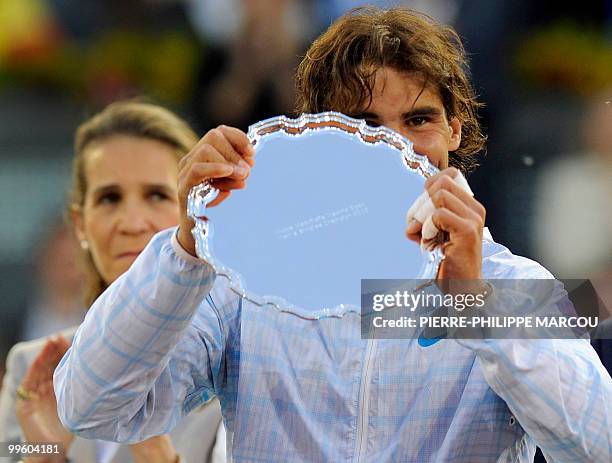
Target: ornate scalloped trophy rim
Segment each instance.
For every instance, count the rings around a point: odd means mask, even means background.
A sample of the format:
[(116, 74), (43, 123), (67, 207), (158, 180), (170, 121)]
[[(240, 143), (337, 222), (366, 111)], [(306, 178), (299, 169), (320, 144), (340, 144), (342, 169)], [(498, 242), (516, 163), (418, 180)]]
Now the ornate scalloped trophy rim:
[[(303, 114), (294, 120), (285, 116), (278, 116), (261, 121), (250, 126), (247, 135), (254, 147), (270, 135), (282, 132), (289, 136), (298, 137), (324, 130), (330, 130), (343, 132), (354, 137), (363, 143), (371, 145), (384, 144), (394, 149), (401, 158), (405, 168), (426, 178), (438, 172), (437, 168), (431, 164), (426, 156), (415, 153), (411, 141), (394, 131), (385, 127), (371, 127), (363, 120), (358, 120), (337, 112), (326, 112), (317, 114)], [(190, 190), (187, 204), (188, 214), (195, 222), (192, 234), (196, 243), (196, 252), (199, 258), (206, 260), (214, 269), (219, 277), (226, 278), (231, 289), (242, 297), (260, 306), (270, 305), (282, 312), (287, 312), (300, 317), (310, 319), (317, 319), (325, 317), (340, 317), (349, 312), (360, 313), (360, 307), (352, 304), (342, 304), (313, 311), (306, 311), (278, 296), (260, 296), (247, 292), (240, 273), (227, 267), (210, 253), (209, 240), (211, 225), (205, 215), (206, 206), (217, 196), (218, 190), (206, 181)], [(430, 251), (425, 251), (423, 265), (419, 273), (419, 279), (429, 280), (434, 279), (444, 256), (440, 248)]]

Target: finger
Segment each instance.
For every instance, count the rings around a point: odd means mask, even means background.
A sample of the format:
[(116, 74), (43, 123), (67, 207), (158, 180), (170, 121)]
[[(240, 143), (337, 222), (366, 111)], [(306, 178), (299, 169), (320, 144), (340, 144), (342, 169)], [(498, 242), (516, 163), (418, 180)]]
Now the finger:
[(55, 369), (61, 358), (57, 352), (57, 346), (54, 340), (50, 340), (45, 346), (36, 359), (34, 365), (36, 365), (36, 377), (38, 390), (42, 384), (48, 381), (53, 375)]
[[(448, 168), (429, 178), (426, 182), (426, 190), (417, 198), (408, 211), (406, 220), (411, 233), (416, 233), (420, 225), (414, 222), (413, 219), (423, 224), (428, 217), (433, 213), (434, 205), (430, 198), (430, 194), (434, 191), (447, 184), (455, 190), (458, 188), (461, 190), (466, 191), (471, 195), (471, 191), (467, 182), (461, 173), (456, 168)], [(477, 211), (477, 205), (473, 208)]]
[(429, 189), (433, 184), (438, 182), (442, 179), (449, 180), (453, 180), (454, 184), (462, 190), (466, 192), (473, 197), (474, 195), (467, 181), (461, 172), (455, 168), (451, 167), (446, 169), (431, 177), (426, 180), (425, 186), (425, 190)]
[(252, 156), (248, 157), (245, 157), (244, 160), (248, 165), (250, 168), (254, 167), (255, 163), (255, 158)]
[(179, 168), (179, 177), (190, 170), (194, 164), (208, 163), (229, 164), (228, 162), (215, 147), (209, 144), (201, 144), (198, 148), (193, 150), (186, 158), (186, 162)]
[(451, 168), (444, 169), (441, 173), (440, 177), (447, 176), (453, 179), (457, 185), (469, 193), (473, 196), (473, 193), (467, 181), (462, 173), (457, 169), (453, 167), (449, 167)]
[(214, 187), (220, 190), (226, 191), (244, 189), (246, 186), (246, 180), (237, 180), (230, 178), (221, 178), (219, 179), (215, 179), (212, 183)]
[(212, 145), (206, 142), (204, 138), (203, 138), (186, 157), (184, 163), (181, 167), (183, 169), (188, 168), (191, 164), (199, 162), (218, 162), (220, 163), (227, 162), (221, 153)]
[(233, 171), (233, 167), (226, 163), (197, 163), (192, 165), (186, 177), (182, 178), (179, 190), (182, 197), (185, 197), (193, 187), (200, 184), (205, 181), (212, 179), (228, 177)]
[(454, 180), (459, 174), (459, 170), (453, 167), (449, 167), (427, 178), (425, 185), (426, 191), (433, 183), (437, 182), (440, 178), (444, 177), (448, 177)]
[(231, 193), (231, 191), (219, 191), (218, 195), (217, 196), (212, 202), (207, 205), (207, 207), (214, 207), (216, 206), (229, 197)]
[(411, 241), (418, 243), (420, 243), (421, 239), (421, 237), (420, 233), (409, 233), (407, 230), (406, 232), (406, 237)]
[(45, 343), (42, 350), (39, 353), (37, 357), (39, 356), (43, 356), (43, 357), (48, 355), (55, 350), (56, 346), (56, 340), (53, 338), (48, 338)]
[(50, 339), (41, 352), (40, 357), (44, 360), (44, 364), (49, 368), (54, 370), (64, 353), (61, 349), (58, 339), (54, 338)]
[(245, 158), (253, 158), (255, 155), (255, 150), (247, 135), (242, 131), (236, 128), (224, 125), (220, 125), (218, 128), (227, 138), (234, 148)]
[(22, 380), (21, 385), (24, 389), (30, 392), (37, 391), (43, 375), (42, 372), (44, 368), (44, 359), (40, 358), (40, 353), (30, 366), (28, 370), (24, 376)]
[(486, 215), (486, 210), (471, 194), (462, 188), (452, 179), (447, 175), (440, 176), (426, 188), (430, 197), (433, 197), (439, 190), (445, 190), (450, 192), (474, 212), (481, 218), (483, 222)]
[[(215, 144), (210, 144), (202, 145), (200, 149), (195, 154), (191, 164), (202, 162), (207, 162), (230, 163), (233, 168), (233, 172), (231, 176), (238, 179), (248, 177), (251, 168), (221, 135), (219, 139), (215, 137)], [(225, 154), (221, 151), (225, 149)], [(221, 132), (212, 132), (216, 134)]]
[(49, 360), (48, 364), (49, 364), (51, 370), (51, 374), (52, 374), (63, 357), (65, 353), (65, 351), (61, 350), (60, 346), (56, 345), (56, 348), (52, 356)]
[(426, 187), (426, 191), (430, 197), (436, 192), (442, 189), (445, 189), (453, 192), (463, 200), (463, 198), (473, 198), (472, 194), (464, 189), (454, 180), (448, 176), (440, 176), (436, 180)]
[(68, 341), (64, 336), (60, 334), (56, 338), (59, 345), (66, 348), (66, 350), (70, 347), (71, 343), (71, 341)]
[(38, 392), (40, 399), (47, 399), (47, 400), (54, 396), (55, 395), (51, 392), (53, 388), (50, 386), (53, 384), (49, 381), (41, 385)]
[(422, 228), (422, 223), (413, 218), (408, 222), (406, 230), (406, 234), (409, 235), (419, 235)]
[(36, 371), (32, 369), (32, 365), (26, 373), (21, 381), (20, 386), (27, 391), (30, 392), (36, 389), (37, 382), (36, 378)]
[[(207, 163), (212, 164), (220, 164), (227, 165), (232, 168), (232, 172), (226, 175), (231, 175), (235, 169), (227, 162), (224, 157), (209, 145), (203, 145), (198, 149), (193, 151), (184, 158), (185, 162), (181, 165), (179, 165), (179, 183), (187, 176), (191, 173), (195, 164), (203, 164)], [(208, 179), (202, 179), (198, 184)]]
[(55, 355), (57, 348), (55, 340), (49, 338), (43, 347), (43, 348), (36, 357), (34, 363), (38, 362), (39, 366), (46, 366)]
[(246, 177), (250, 168), (249, 164), (246, 163), (241, 154), (229, 140), (229, 135), (236, 136), (231, 131), (219, 128), (210, 130), (203, 139), (211, 146), (227, 161), (241, 168), (236, 170), (236, 175), (240, 174), (242, 177)]
[(47, 375), (46, 370), (47, 357), (50, 355), (54, 348), (54, 344), (52, 340), (47, 340), (47, 341), (28, 369), (22, 380), (21, 385), (27, 392), (34, 392), (38, 391), (40, 384), (44, 381), (44, 377)]
[(70, 347), (71, 343), (66, 340), (62, 335), (58, 335), (56, 339), (56, 344), (58, 353), (59, 353), (63, 356), (67, 351)]
[(431, 198), (432, 203), (436, 209), (445, 208), (451, 211), (460, 217), (478, 222), (483, 225), (482, 217), (467, 204), (459, 199), (453, 192), (445, 189), (441, 189), (434, 193)]
[(479, 230), (476, 224), (472, 221), (463, 218), (451, 211), (445, 208), (438, 208), (432, 215), (432, 222), (438, 229), (449, 233), (452, 240), (455, 235), (460, 234), (464, 235), (467, 234), (472, 234), (476, 235), (482, 232)]

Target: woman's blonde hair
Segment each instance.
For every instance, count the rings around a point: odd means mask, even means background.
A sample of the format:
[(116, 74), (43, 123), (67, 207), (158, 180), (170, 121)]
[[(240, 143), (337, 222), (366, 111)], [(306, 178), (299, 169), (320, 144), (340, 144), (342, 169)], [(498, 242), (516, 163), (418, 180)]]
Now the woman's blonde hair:
[[(76, 132), (74, 145), (73, 176), (69, 202), (69, 209), (82, 211), (88, 187), (85, 172), (85, 154), (89, 146), (94, 142), (99, 142), (115, 135), (125, 135), (141, 138), (155, 140), (166, 144), (172, 148), (176, 154), (177, 162), (197, 143), (198, 137), (188, 124), (174, 113), (164, 108), (148, 103), (133, 101), (121, 101), (112, 104), (80, 125)], [(85, 284), (84, 295), (86, 306), (89, 307), (108, 286), (95, 266), (89, 251), (82, 251), (82, 262), (85, 273)]]

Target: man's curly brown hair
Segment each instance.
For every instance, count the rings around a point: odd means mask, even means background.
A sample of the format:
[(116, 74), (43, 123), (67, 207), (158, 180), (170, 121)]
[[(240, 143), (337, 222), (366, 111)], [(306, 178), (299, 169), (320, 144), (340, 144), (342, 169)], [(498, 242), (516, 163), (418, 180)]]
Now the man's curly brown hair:
[(401, 72), (414, 72), (424, 77), (424, 85), (434, 85), (439, 91), (448, 120), (457, 117), (462, 124), (461, 143), (456, 151), (449, 153), (449, 164), (468, 174), (476, 165), (475, 155), (484, 148), (485, 140), (477, 116), (477, 110), (481, 106), (468, 79), (466, 55), (460, 38), (452, 28), (438, 24), (428, 16), (408, 9), (396, 8), (387, 10), (371, 7), (355, 8), (337, 20), (319, 37), (314, 41), (299, 65), (296, 76), (297, 100), (297, 111), (313, 113), (328, 111), (337, 111), (349, 114), (359, 112), (371, 103), (374, 75), (377, 69), (386, 66)]

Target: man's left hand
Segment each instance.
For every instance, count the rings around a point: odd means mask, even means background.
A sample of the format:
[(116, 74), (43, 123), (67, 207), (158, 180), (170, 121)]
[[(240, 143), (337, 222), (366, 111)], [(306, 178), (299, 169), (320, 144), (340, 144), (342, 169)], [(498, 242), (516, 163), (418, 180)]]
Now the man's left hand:
[[(441, 279), (451, 279), (474, 280), (482, 278), (482, 240), (486, 211), (483, 205), (453, 180), (460, 173), (456, 168), (450, 167), (429, 178), (425, 184), (425, 188), (429, 195), (435, 208), (432, 218), (433, 224), (440, 230), (447, 233), (448, 238), (443, 245), (444, 258), (437, 277)], [(423, 224), (413, 219), (406, 229), (406, 234), (409, 239), (418, 243), (421, 241), (421, 231)]]

